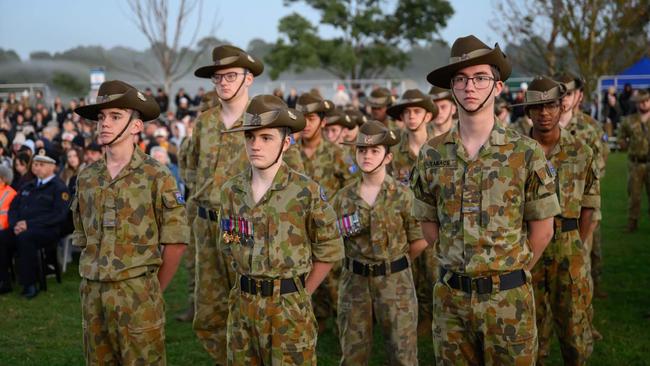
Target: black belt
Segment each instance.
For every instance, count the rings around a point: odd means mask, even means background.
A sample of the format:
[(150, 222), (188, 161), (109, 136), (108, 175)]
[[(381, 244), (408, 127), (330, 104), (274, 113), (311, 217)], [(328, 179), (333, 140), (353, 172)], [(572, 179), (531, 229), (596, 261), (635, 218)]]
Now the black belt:
[(216, 211), (204, 208), (204, 207), (199, 206), (198, 209), (198, 216), (204, 219), (209, 219), (216, 222), (218, 219), (218, 215)]
[[(493, 288), (493, 282), (491, 277), (483, 277), (473, 278), (451, 272), (452, 276), (445, 282), (452, 288), (466, 292), (471, 294), (474, 289), (478, 295), (491, 293)], [(519, 287), (526, 283), (526, 275), (524, 270), (517, 270), (512, 272), (505, 274), (499, 276), (499, 290), (503, 291)], [(444, 268), (440, 268), (440, 281), (444, 283), (444, 277), (448, 271)]]
[[(386, 264), (385, 262), (378, 264), (365, 264), (352, 259), (345, 257), (345, 264), (346, 268), (350, 269), (354, 273), (362, 276), (369, 277), (384, 276), (387, 272)], [(390, 262), (390, 273), (396, 273), (406, 269), (409, 267), (408, 259), (404, 256), (394, 261)]]
[(629, 160), (634, 163), (648, 163), (649, 160), (648, 157), (642, 157), (628, 156)]
[[(273, 296), (274, 280), (256, 280), (241, 274), (240, 279), (240, 289), (244, 292), (255, 295), (259, 292), (261, 296), (266, 297)], [(280, 279), (280, 295), (297, 292), (298, 288), (293, 278)], [(304, 288), (305, 285), (305, 274), (298, 276)]]
[(558, 220), (562, 223), (558, 225), (557, 225), (561, 232), (567, 232), (575, 230), (578, 230), (579, 226), (578, 219), (572, 218), (558, 218)]

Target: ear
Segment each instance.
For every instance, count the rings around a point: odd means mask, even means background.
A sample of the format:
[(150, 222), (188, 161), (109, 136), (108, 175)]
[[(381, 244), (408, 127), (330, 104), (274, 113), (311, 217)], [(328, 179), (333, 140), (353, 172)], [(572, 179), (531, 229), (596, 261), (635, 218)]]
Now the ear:
[(291, 144), (291, 139), (290, 135), (286, 135), (284, 139), (282, 149), (283, 153), (287, 151), (290, 148)]
[(433, 114), (430, 112), (426, 112), (425, 117), (425, 121), (428, 122), (432, 120), (433, 120)]
[[(393, 159), (393, 155), (392, 152), (388, 152), (385, 157), (384, 160), (385, 165), (387, 165), (391, 163)], [(389, 148), (387, 147), (386, 147), (387, 149)]]
[(144, 124), (142, 120), (140, 119), (134, 119), (131, 124), (130, 130), (130, 134), (132, 135), (136, 135), (143, 131), (144, 128)]
[(500, 80), (495, 82), (495, 92), (494, 96), (496, 97), (500, 95), (503, 90), (504, 86), (504, 85), (503, 81)]

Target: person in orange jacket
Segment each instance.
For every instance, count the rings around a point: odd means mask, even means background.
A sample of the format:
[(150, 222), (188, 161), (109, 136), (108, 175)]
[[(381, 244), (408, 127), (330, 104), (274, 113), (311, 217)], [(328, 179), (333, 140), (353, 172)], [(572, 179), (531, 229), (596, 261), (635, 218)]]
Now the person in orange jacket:
[(8, 246), (10, 236), (8, 214), (10, 205), (16, 194), (16, 192), (10, 185), (13, 179), (13, 171), (9, 168), (3, 165), (0, 165), (0, 294), (10, 293), (12, 289), (8, 271), (11, 255)]

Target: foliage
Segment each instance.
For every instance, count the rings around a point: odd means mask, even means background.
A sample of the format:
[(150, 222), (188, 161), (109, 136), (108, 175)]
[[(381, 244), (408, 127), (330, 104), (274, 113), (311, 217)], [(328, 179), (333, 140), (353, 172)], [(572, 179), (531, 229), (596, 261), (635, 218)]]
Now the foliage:
[(80, 80), (76, 77), (68, 73), (62, 72), (54, 72), (52, 79), (52, 83), (54, 87), (63, 92), (69, 95), (85, 95), (89, 92), (89, 87), (88, 83)]
[[(319, 36), (317, 27), (300, 14), (294, 12), (280, 20), (278, 29), (283, 38), (279, 38), (265, 60), (270, 67), (270, 77), (275, 80), (282, 72), (289, 71), (301, 72), (307, 69), (321, 67), (341, 79), (373, 78), (380, 76), (390, 67), (404, 68), (409, 60), (403, 49), (406, 45), (414, 45), (420, 42), (432, 42), (454, 12), (448, 0), (401, 0), (392, 11), (388, 10), (388, 2), (376, 0), (302, 0), (307, 4), (319, 12), (321, 17), (320, 24), (333, 28), (340, 35), (330, 39), (324, 39)], [(285, 0), (285, 4), (298, 3), (300, 0)]]

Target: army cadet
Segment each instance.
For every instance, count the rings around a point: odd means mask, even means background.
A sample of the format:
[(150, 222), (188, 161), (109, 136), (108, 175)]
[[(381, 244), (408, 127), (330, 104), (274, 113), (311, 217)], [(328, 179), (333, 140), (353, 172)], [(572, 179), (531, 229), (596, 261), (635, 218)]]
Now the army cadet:
[(370, 95), (366, 100), (366, 106), (370, 108), (370, 117), (385, 124), (388, 128), (394, 131), (400, 130), (403, 125), (401, 121), (397, 121), (391, 118), (387, 113), (387, 109), (391, 106), (395, 99), (388, 88), (381, 87), (373, 90)]
[(427, 130), (429, 134), (430, 138), (438, 136), (447, 133), (456, 122), (457, 108), (451, 92), (449, 89), (441, 88), (436, 86), (432, 86), (429, 92), (429, 94), (436, 105), (438, 110), (438, 114), (429, 124)]
[(511, 108), (506, 100), (498, 96), (495, 101), (495, 114), (499, 123), (501, 127), (505, 128), (509, 127), (510, 123), (510, 118)]
[(410, 215), (413, 197), (409, 189), (388, 174), (386, 168), (392, 158), (390, 147), (398, 143), (400, 137), (380, 122), (371, 120), (362, 126), (356, 141), (350, 144), (356, 145), (356, 159), (363, 176), (336, 193), (331, 204), (338, 216), (338, 226), (344, 238), (346, 256), (340, 279), (337, 322), (340, 332), (340, 342), (342, 353), (340, 365), (364, 365), (369, 361), (373, 337), (373, 313), (384, 337), (386, 354), (390, 365), (417, 365), (417, 299), (412, 274), (408, 269), (411, 263), (426, 247), (419, 224)]
[(317, 326), (309, 298), (335, 263), (343, 258), (343, 243), (336, 226), (336, 217), (321, 188), (309, 178), (289, 168), (282, 160), (282, 155), (290, 146), (289, 135), (303, 129), (306, 124), (303, 116), (288, 108), (280, 98), (268, 94), (254, 97), (246, 111), (243, 126), (223, 132), (227, 133), (239, 131), (245, 138), (246, 150), (251, 167), (226, 182), (222, 187), (220, 200), (223, 204), (219, 215), (223, 239), (222, 247), (237, 274), (237, 280), (229, 296), (228, 337), (228, 365), (316, 365), (316, 350)]
[(553, 217), (560, 213), (552, 172), (539, 145), (534, 141), (495, 124), (494, 97), (500, 93), (511, 72), (511, 65), (499, 47), (490, 48), (474, 36), (458, 38), (452, 46), (449, 64), (434, 70), (427, 76), (428, 82), (440, 87), (450, 87), (459, 108), (459, 122), (446, 134), (430, 140), (421, 149), (411, 182), (415, 197), (412, 213), (421, 222), (424, 237), (434, 248), (440, 266), (439, 281), (434, 285), (433, 340), (437, 364), (533, 365), (536, 359), (537, 343), (533, 293), (529, 271), (538, 260), (553, 234)]
[[(405, 185), (409, 184), (411, 171), (415, 165), (420, 148), (431, 138), (426, 128), (433, 125), (432, 121), (439, 115), (437, 106), (431, 98), (417, 89), (412, 89), (404, 92), (400, 100), (388, 108), (388, 114), (393, 118), (402, 120), (406, 126), (399, 134), (400, 140), (394, 151), (390, 172), (397, 181)], [(433, 251), (433, 246), (428, 246), (423, 254), (414, 260), (412, 270), (417, 292), (418, 304), (418, 336), (430, 335), (432, 322), (431, 311), (433, 304), (433, 284), (436, 277), (437, 265)]]
[(196, 122), (188, 158), (187, 173), (194, 190), (191, 200), (198, 207), (197, 214), (192, 226), (196, 249), (196, 273), (194, 330), (203, 346), (218, 365), (226, 365), (226, 324), (228, 313), (227, 296), (235, 281), (235, 274), (227, 264), (225, 256), (218, 250), (220, 234), (217, 217), (220, 206), (220, 189), (227, 179), (246, 169), (248, 165), (244, 150), (244, 138), (239, 134), (223, 134), (222, 131), (241, 126), (244, 113), (249, 102), (249, 90), (255, 78), (263, 72), (264, 67), (261, 61), (237, 47), (228, 45), (215, 47), (212, 52), (213, 64), (199, 68), (194, 73), (196, 77), (212, 79), (220, 103), (200, 114)]
[(344, 141), (351, 142), (355, 141), (359, 131), (359, 127), (368, 121), (368, 117), (359, 110), (355, 108), (345, 109), (345, 112), (352, 120), (356, 124), (354, 128), (350, 129), (344, 130)]
[[(331, 103), (312, 93), (305, 93), (299, 96), (295, 109), (305, 117), (306, 124), (301, 133), (299, 144), (306, 175), (318, 183), (324, 190), (326, 197), (331, 197), (351, 180), (356, 169), (355, 165), (346, 164), (343, 149), (323, 139), (321, 131), (326, 121), (326, 113), (333, 107)], [(326, 320), (330, 317), (335, 316), (336, 311), (337, 291), (337, 280), (340, 266), (336, 265), (334, 269), (325, 281), (318, 289), (314, 299), (314, 309), (319, 325), (319, 332), (323, 332), (326, 328)]]
[(96, 103), (76, 108), (75, 113), (88, 120), (97, 120), (98, 142), (105, 147), (105, 157), (80, 171), (77, 183), (77, 193), (72, 205), (74, 227), (73, 244), (82, 248), (79, 265), (85, 357), (87, 365), (119, 364), (124, 365), (165, 365), (165, 315), (162, 294), (175, 273), (189, 239), (183, 196), (169, 170), (135, 146), (133, 138), (142, 131), (144, 122), (159, 117), (159, 107), (155, 100), (122, 81), (107, 81), (100, 86)]
[[(194, 316), (195, 267), (195, 260), (196, 250), (194, 239), (194, 234), (190, 232), (190, 240), (184, 255), (184, 264), (188, 273), (188, 301), (189, 305), (187, 309), (176, 316), (176, 320), (184, 322), (189, 322), (193, 320)], [(185, 197), (189, 197), (193, 191), (194, 187), (190, 186), (188, 182), (193, 182), (187, 173), (187, 168), (191, 143), (191, 139), (193, 132), (193, 127), (188, 126), (187, 136), (183, 139), (179, 148), (178, 161), (179, 173), (183, 181), (186, 182), (186, 188)], [(201, 101), (197, 109), (198, 115), (216, 106), (219, 101), (215, 90), (204, 93), (201, 98)], [(194, 200), (188, 200), (186, 206), (187, 222), (191, 225), (197, 214), (197, 208)]]
[(628, 154), (629, 167), (628, 180), (628, 219), (627, 232), (633, 232), (637, 230), (640, 213), (643, 186), (650, 197), (650, 93), (646, 90), (641, 90), (632, 100), (637, 103), (638, 112), (623, 119), (619, 129), (617, 141), (623, 150), (627, 150)]
[(41, 148), (32, 160), (32, 172), (36, 178), (23, 186), (11, 202), (8, 214), (9, 231), (13, 234), (12, 239), (16, 252), (16, 260), (18, 279), (23, 288), (22, 295), (28, 299), (34, 298), (39, 293), (36, 285), (40, 268), (38, 267), (39, 259), (38, 253), (41, 248), (55, 248), (60, 237), (62, 224), (67, 220), (70, 199), (68, 190), (64, 182), (56, 175), (57, 157), (51, 153), (47, 154), (45, 149)]
[(544, 364), (550, 352), (551, 332), (547, 327), (553, 327), (560, 341), (560, 347), (565, 365), (585, 365), (593, 349), (593, 343), (590, 320), (586, 314), (590, 299), (591, 275), (589, 269), (588, 250), (583, 241), (592, 234), (591, 218), (594, 210), (600, 206), (598, 171), (592, 149), (571, 135), (569, 131), (560, 128), (561, 99), (565, 93), (565, 86), (545, 77), (536, 77), (529, 85), (522, 104), (526, 114), (534, 121), (530, 136), (540, 143), (547, 159), (556, 171), (556, 191), (561, 207), (561, 213), (555, 217), (555, 235), (532, 271), (534, 291), (539, 350), (537, 364)]
[(358, 128), (356, 122), (345, 112), (337, 108), (333, 108), (327, 112), (325, 116), (326, 121), (323, 130), (323, 135), (325, 139), (341, 148), (343, 152), (343, 160), (348, 168), (349, 173), (353, 174), (357, 173), (358, 168), (355, 162), (354, 151), (350, 146), (352, 145), (342, 144), (349, 133), (348, 131)]
[[(601, 180), (605, 177), (606, 164), (610, 151), (608, 140), (608, 136), (601, 124), (588, 114), (582, 111), (580, 107), (584, 96), (584, 87), (585, 83), (583, 79), (576, 75), (572, 75), (576, 86), (573, 110), (579, 124), (589, 124), (599, 137), (597, 146), (593, 148), (594, 152), (599, 154), (596, 161), (599, 163), (600, 168), (599, 179)], [(603, 268), (602, 253), (602, 237), (600, 228), (602, 219), (602, 214), (600, 208), (596, 208), (592, 219), (594, 228), (592, 236), (587, 239), (587, 245), (590, 249), (591, 269), (591, 273), (593, 281), (593, 290), (594, 296), (601, 298), (605, 298), (609, 295), (603, 289), (601, 280)]]

